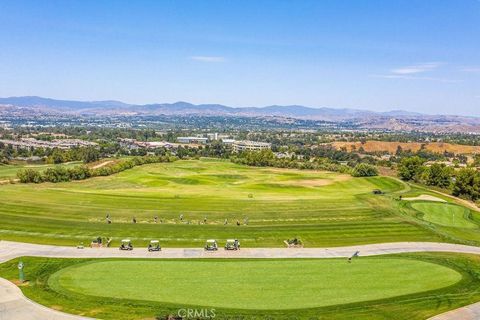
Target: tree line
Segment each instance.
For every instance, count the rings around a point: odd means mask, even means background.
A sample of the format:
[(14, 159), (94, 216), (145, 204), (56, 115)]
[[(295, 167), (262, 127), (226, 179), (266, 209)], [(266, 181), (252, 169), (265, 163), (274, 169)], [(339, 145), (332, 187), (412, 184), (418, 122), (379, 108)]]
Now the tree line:
[(457, 172), (453, 168), (440, 163), (434, 163), (429, 166), (425, 166), (425, 160), (417, 156), (402, 159), (398, 166), (398, 175), (402, 180), (415, 182), (450, 190), (452, 195), (472, 200), (473, 201), (480, 199), (480, 172), (476, 169), (472, 167), (461, 168)]
[(175, 160), (176, 158), (168, 156), (144, 156), (142, 157), (135, 157), (127, 159), (122, 159), (114, 161), (112, 164), (97, 168), (91, 168), (85, 165), (76, 166), (72, 168), (66, 168), (62, 166), (58, 166), (41, 171), (29, 168), (21, 169), (17, 172), (17, 177), (21, 183), (35, 183), (50, 182), (54, 183), (63, 182), (67, 182), (77, 180), (83, 180), (91, 177), (111, 175), (141, 165), (154, 163), (171, 162)]
[(270, 150), (265, 149), (260, 151), (247, 151), (231, 156), (230, 160), (235, 163), (252, 166), (267, 167), (292, 168), (299, 169), (322, 170), (331, 171), (350, 174), (355, 177), (368, 176), (373, 176), (378, 175), (378, 171), (375, 166), (365, 163), (361, 163), (357, 164), (353, 167), (335, 162), (327, 158), (300, 159), (294, 156), (289, 158), (290, 157), (277, 158), (274, 153)]
[(41, 148), (43, 147), (35, 148), (34, 147), (28, 148), (14, 148), (10, 145), (6, 145), (0, 142), (0, 159), (4, 159), (7, 164), (9, 159), (20, 157), (24, 157), (26, 158), (34, 156), (44, 158), (46, 164), (57, 164), (74, 161), (82, 161), (85, 163), (95, 162), (107, 153), (94, 147), (74, 147), (70, 149), (48, 148)]

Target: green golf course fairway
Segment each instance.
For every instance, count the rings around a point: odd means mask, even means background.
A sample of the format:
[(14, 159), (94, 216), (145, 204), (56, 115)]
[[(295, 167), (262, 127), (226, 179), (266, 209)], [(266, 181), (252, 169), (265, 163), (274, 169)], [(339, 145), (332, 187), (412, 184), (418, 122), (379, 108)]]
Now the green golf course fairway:
[(437, 289), (452, 285), (461, 280), (463, 275), (452, 269), (433, 263), (409, 259), (395, 258), (359, 258), (350, 263), (343, 259), (289, 260), (169, 261), (130, 261), (123, 260), (90, 262), (76, 265), (61, 270), (51, 276), (48, 283), (50, 287), (65, 294), (71, 292), (87, 295), (114, 298), (153, 301), (171, 304), (237, 309), (275, 310), (286, 309), (301, 309), (381, 299)]
[(479, 226), (469, 219), (470, 210), (466, 208), (457, 205), (445, 203), (431, 202), (418, 202), (411, 205), (413, 208), (423, 213), (423, 220), (440, 225), (444, 226), (448, 226), (460, 228), (479, 228)]
[[(285, 239), (300, 238), (307, 247), (336, 246), (397, 241), (446, 241), (442, 237), (399, 213), (397, 202), (393, 200), (394, 194), (403, 190), (406, 186), (397, 180), (387, 177), (354, 178), (343, 174), (321, 171), (252, 167), (234, 164), (229, 161), (213, 159), (179, 161), (141, 166), (110, 176), (66, 183), (18, 184), (0, 186), (0, 239), (61, 245), (87, 244), (98, 236), (113, 238), (113, 246), (117, 246), (122, 238), (131, 238), (135, 247), (146, 245), (150, 239), (159, 239), (165, 247), (202, 247), (206, 239), (214, 238), (222, 242), (230, 238), (238, 238), (245, 247), (282, 247)], [(373, 189), (380, 189), (386, 194), (378, 195), (371, 194)], [(104, 217), (109, 213), (113, 223), (107, 224)], [(158, 216), (160, 223), (153, 223), (154, 216)], [(131, 222), (134, 216), (137, 221), (136, 225)], [(182, 213), (184, 220), (178, 219)], [(248, 225), (243, 224), (248, 217)], [(224, 225), (225, 218), (229, 224)], [(238, 220), (241, 226), (235, 225)]]

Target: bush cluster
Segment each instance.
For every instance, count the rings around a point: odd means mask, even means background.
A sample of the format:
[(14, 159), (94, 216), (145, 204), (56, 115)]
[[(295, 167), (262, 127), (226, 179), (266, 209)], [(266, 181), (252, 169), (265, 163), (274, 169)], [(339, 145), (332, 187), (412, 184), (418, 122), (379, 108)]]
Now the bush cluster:
[(253, 166), (266, 167), (291, 168), (298, 169), (321, 170), (331, 171), (343, 173), (351, 173), (351, 168), (347, 166), (331, 162), (329, 159), (321, 158), (311, 161), (287, 158), (276, 158), (274, 154), (271, 150), (263, 150), (261, 151), (247, 151), (231, 157), (230, 160), (235, 163)]
[(378, 170), (375, 166), (365, 163), (360, 163), (356, 165), (352, 171), (352, 176), (357, 177), (366, 177), (377, 176), (378, 174)]
[(89, 166), (82, 165), (71, 168), (67, 168), (60, 166), (49, 168), (43, 171), (34, 170), (29, 168), (19, 170), (17, 173), (17, 177), (21, 183), (30, 183), (53, 182), (51, 183), (65, 182), (77, 180), (83, 180), (91, 177), (100, 176), (107, 176), (141, 165), (153, 163), (170, 162), (176, 159), (175, 158), (164, 156), (144, 156), (142, 157), (137, 157), (116, 161), (110, 165), (108, 165), (94, 169), (87, 167)]

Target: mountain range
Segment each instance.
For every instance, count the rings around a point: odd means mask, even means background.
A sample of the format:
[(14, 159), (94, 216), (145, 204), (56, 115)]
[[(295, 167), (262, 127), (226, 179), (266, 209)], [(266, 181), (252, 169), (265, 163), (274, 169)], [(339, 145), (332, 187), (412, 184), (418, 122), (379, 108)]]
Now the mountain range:
[(281, 106), (277, 105), (262, 107), (233, 107), (217, 104), (201, 104), (197, 105), (182, 101), (173, 103), (161, 103), (140, 105), (130, 104), (112, 100), (100, 101), (83, 101), (59, 100), (34, 96), (24, 96), (22, 97), (16, 97), (0, 98), (0, 105), (7, 105), (11, 106), (69, 113), (84, 114), (119, 114), (123, 113), (145, 115), (215, 115), (260, 116), (271, 116), (314, 119), (318, 120), (339, 121), (377, 115), (380, 116), (418, 116), (422, 114), (398, 110), (387, 112), (376, 112), (363, 110), (342, 108), (343, 109), (331, 108), (315, 108), (296, 105)]
[(329, 121), (334, 122), (354, 122), (366, 128), (401, 130), (423, 130), (454, 132), (465, 132), (480, 133), (480, 118), (450, 115), (430, 115), (400, 110), (395, 110), (387, 112), (378, 112), (365, 110), (342, 108), (315, 108), (297, 105), (256, 107), (233, 107), (217, 104), (201, 104), (197, 105), (185, 102), (145, 104), (143, 105), (129, 104), (114, 100), (98, 101), (83, 101), (59, 100), (34, 96), (0, 98), (0, 116), (9, 112), (18, 111), (52, 114), (66, 114), (92, 116), (125, 115), (131, 116), (140, 115), (203, 116), (279, 117), (286, 118)]

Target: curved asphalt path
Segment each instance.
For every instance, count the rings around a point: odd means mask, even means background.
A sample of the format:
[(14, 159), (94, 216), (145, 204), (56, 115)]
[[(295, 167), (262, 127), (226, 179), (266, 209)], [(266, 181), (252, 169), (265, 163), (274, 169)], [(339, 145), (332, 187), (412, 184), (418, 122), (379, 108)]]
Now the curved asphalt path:
[[(480, 255), (480, 247), (442, 243), (420, 242), (409, 242), (374, 244), (344, 247), (288, 249), (284, 248), (248, 248), (237, 251), (225, 251), (221, 249), (215, 252), (206, 252), (202, 249), (194, 248), (189, 249), (173, 248), (164, 249), (160, 252), (149, 252), (144, 248), (138, 248), (131, 251), (121, 251), (116, 248), (93, 248), (77, 249), (73, 247), (66, 247), (21, 243), (5, 241), (0, 241), (0, 263), (22, 256), (30, 256), (60, 258), (108, 258), (112, 257), (125, 258), (343, 258), (351, 256), (355, 251), (359, 251), (361, 256), (370, 256), (399, 253), (418, 252), (448, 252), (476, 254)], [(7, 280), (0, 278), (0, 320), (28, 319), (35, 320), (84, 320), (88, 318), (66, 314), (47, 308), (36, 303), (23, 296), (19, 288)], [(480, 319), (480, 302), (430, 318), (430, 320), (469, 320)]]

